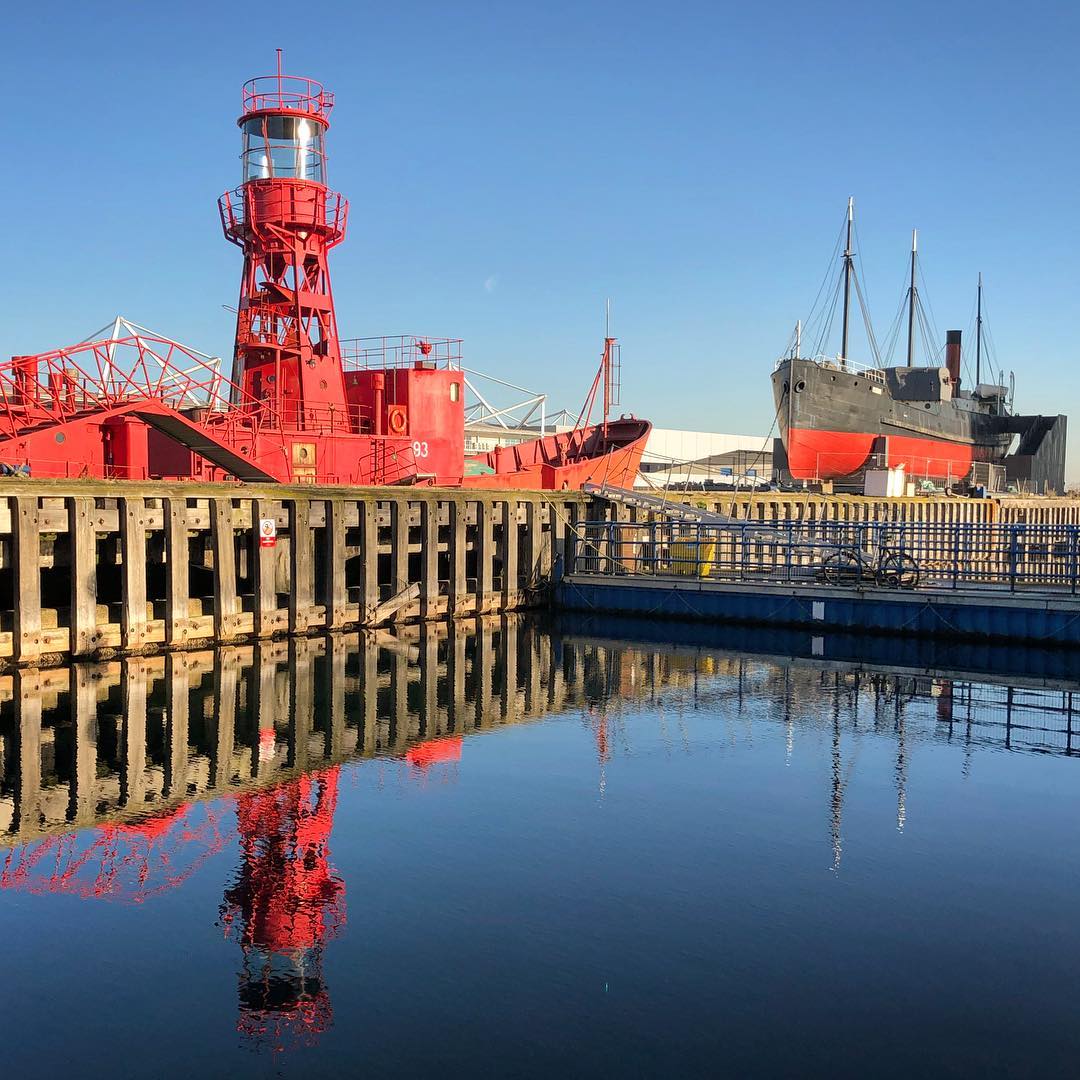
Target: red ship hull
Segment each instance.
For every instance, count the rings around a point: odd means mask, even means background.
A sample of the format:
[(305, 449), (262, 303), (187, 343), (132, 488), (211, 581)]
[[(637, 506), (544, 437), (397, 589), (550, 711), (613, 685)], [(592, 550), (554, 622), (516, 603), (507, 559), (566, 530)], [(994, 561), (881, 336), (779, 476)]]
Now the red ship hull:
[[(849, 432), (799, 428), (788, 430), (787, 443), (788, 468), (793, 478), (832, 480), (849, 477), (867, 466), (879, 436), (869, 432)], [(887, 439), (887, 467), (904, 467), (910, 477), (955, 480), (967, 476), (973, 461), (973, 445), (923, 438), (892, 435)]]
[(634, 418), (623, 418), (605, 425), (597, 425), (573, 432), (560, 433), (512, 446), (501, 447), (487, 454), (468, 459), (468, 463), (493, 471), (464, 477), (463, 487), (492, 489), (559, 490), (579, 490), (587, 483), (604, 483), (616, 487), (633, 487), (651, 427), (651, 422)]

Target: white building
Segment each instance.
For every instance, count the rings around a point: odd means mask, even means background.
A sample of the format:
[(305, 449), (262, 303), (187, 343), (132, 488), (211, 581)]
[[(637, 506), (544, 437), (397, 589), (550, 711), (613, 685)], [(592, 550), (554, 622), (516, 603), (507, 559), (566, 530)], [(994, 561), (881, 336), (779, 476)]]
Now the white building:
[(661, 428), (654, 428), (650, 435), (642, 461), (637, 487), (660, 487), (709, 482), (719, 485), (751, 485), (772, 479), (772, 438), (761, 435), (740, 435)]

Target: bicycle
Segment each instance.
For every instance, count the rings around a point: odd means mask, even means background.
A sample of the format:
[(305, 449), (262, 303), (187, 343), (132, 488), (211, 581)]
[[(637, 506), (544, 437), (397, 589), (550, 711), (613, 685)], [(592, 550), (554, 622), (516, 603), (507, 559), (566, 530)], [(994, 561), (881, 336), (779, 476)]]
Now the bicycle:
[(920, 573), (919, 563), (905, 551), (889, 546), (887, 535), (882, 532), (873, 556), (868, 555), (863, 546), (853, 545), (845, 546), (825, 557), (821, 565), (821, 578), (828, 584), (845, 586), (856, 585), (869, 581), (880, 587), (913, 589), (918, 585)]

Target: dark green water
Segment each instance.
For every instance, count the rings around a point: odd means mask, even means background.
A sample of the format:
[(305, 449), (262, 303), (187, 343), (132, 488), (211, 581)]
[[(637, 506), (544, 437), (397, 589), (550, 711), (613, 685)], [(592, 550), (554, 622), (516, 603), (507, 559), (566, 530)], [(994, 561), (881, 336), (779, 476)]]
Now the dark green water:
[(1080, 1045), (1074, 997), (1080, 978), (1080, 761), (1074, 760), (1070, 688), (1041, 678), (985, 679), (738, 652), (619, 641), (616, 623), (556, 637), (533, 623), (512, 621), (361, 642), (357, 636), (94, 666), (1, 680), (0, 886), (5, 1072), (13, 1077), (347, 1075), (1037, 1075), (1073, 1073)]

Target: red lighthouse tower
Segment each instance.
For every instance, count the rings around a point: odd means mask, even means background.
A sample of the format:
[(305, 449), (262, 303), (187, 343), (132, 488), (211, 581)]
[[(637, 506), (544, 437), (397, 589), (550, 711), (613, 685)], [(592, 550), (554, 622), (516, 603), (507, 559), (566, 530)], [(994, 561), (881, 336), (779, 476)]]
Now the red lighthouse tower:
[(219, 204), (225, 236), (244, 251), (232, 379), (252, 408), (269, 409), (282, 425), (303, 430), (331, 420), (333, 412), (346, 422), (348, 410), (328, 264), (328, 251), (344, 239), (348, 202), (326, 187), (326, 136), (334, 96), (313, 80), (282, 74), (280, 49), (277, 75), (252, 78), (243, 87), (243, 111), (238, 121), (242, 134), (243, 184), (220, 198)]
[(282, 74), (280, 49), (277, 74), (250, 79), (243, 87), (241, 117), (243, 183), (218, 201), (224, 234), (244, 252), (234, 353), (232, 408), (207, 419), (207, 425), (267, 473), (284, 480), (331, 481), (362, 484), (428, 481), (460, 482), (463, 472), (463, 376), (457, 369), (458, 343), (408, 337), (350, 342), (347, 351), (339, 338), (328, 263), (328, 252), (344, 239), (348, 205), (344, 198), (326, 187), (326, 138), (334, 96), (312, 79)]

